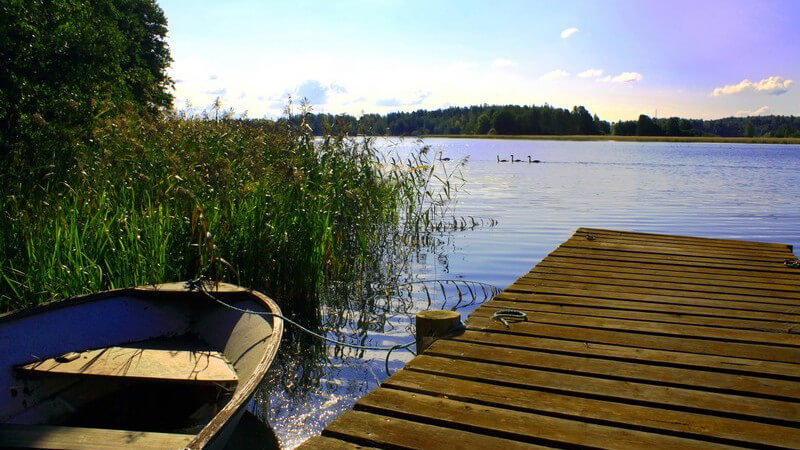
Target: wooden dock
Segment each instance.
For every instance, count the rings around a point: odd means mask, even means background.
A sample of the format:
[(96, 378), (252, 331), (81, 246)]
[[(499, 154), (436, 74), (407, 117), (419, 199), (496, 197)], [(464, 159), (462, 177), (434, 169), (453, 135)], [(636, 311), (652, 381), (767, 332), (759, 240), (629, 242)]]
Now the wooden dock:
[[(783, 260), (794, 257), (790, 245), (624, 232), (582, 228), (520, 279), (469, 315), (464, 334), (438, 341), (354, 405), (354, 409), (336, 418), (320, 435), (305, 442), (302, 448), (356, 448), (360, 446), (404, 448), (492, 448), (569, 447), (660, 448), (769, 447), (800, 448), (800, 269), (787, 267)], [(490, 317), (501, 308), (525, 311), (528, 321), (504, 325)]]

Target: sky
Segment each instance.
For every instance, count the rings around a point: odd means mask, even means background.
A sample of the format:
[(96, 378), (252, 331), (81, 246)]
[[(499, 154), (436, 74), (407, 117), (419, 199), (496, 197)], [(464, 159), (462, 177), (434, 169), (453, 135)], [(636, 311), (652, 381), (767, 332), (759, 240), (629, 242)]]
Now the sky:
[(775, 114), (800, 116), (800, 1), (704, 1), (581, 1), (319, 0), (268, 1), (262, 0), (159, 0), (168, 20), (168, 41), (174, 61), (169, 71), (175, 82), (175, 106), (179, 109), (203, 110), (219, 96), (224, 106), (252, 118), (281, 116), (290, 97), (296, 102), (305, 97), (315, 112), (361, 114), (488, 104), (550, 105), (567, 108), (580, 104), (607, 121), (635, 119), (641, 114), (710, 119), (733, 116)]

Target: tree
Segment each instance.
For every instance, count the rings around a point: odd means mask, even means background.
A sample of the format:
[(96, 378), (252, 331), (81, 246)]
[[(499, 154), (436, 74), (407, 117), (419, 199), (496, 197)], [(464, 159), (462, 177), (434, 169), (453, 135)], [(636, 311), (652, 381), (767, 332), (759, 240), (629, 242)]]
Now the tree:
[(60, 1), (38, 0), (7, 0), (0, 3), (0, 160), (12, 151), (36, 164), (32, 159), (66, 161), (71, 142), (86, 140), (96, 118), (121, 109), (125, 104), (150, 113), (172, 106), (172, 97), (167, 88), (173, 84), (166, 71), (171, 59), (165, 39), (167, 29), (164, 13), (153, 0), (82, 0)]
[(497, 134), (512, 134), (516, 132), (516, 122), (515, 118), (513, 114), (508, 108), (503, 108), (495, 114), (493, 118), (493, 128), (496, 130)]
[(572, 113), (577, 126), (576, 128), (577, 134), (597, 134), (597, 130), (594, 124), (594, 120), (588, 111), (582, 106), (574, 106)]
[(679, 118), (675, 117), (670, 117), (667, 121), (665, 133), (668, 136), (681, 136), (680, 123)]
[(753, 137), (754, 135), (754, 131), (752, 122), (749, 120), (747, 120), (744, 125), (744, 131), (743, 133), (745, 137)]
[(656, 136), (662, 134), (660, 127), (654, 123), (650, 117), (643, 114), (639, 116), (636, 128), (636, 135), (641, 136)]
[(613, 135), (626, 136), (631, 136), (636, 134), (637, 125), (637, 121), (619, 121), (614, 124), (613, 131)]
[(487, 113), (483, 113), (478, 117), (477, 126), (477, 134), (487, 134), (491, 127), (491, 119)]

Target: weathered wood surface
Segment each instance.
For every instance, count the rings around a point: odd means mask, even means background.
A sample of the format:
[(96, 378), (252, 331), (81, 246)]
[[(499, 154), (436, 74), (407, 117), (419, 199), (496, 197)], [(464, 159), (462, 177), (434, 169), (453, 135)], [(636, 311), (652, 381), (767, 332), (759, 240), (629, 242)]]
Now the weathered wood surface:
[(190, 434), (178, 434), (75, 427), (71, 427), (40, 425), (22, 425), (0, 424), (0, 441), (6, 446), (16, 448), (62, 449), (81, 450), (111, 450), (123, 447), (147, 449), (177, 449), (186, 448), (194, 436)]
[(128, 347), (108, 347), (99, 349), (88, 350), (83, 352), (45, 360), (21, 366), (18, 370), (41, 373), (102, 376), (157, 380), (228, 383), (238, 381), (237, 374), (219, 351), (203, 350), (170, 350)]
[[(800, 270), (786, 267), (783, 259), (794, 258), (791, 245), (638, 233), (583, 228), (498, 296), (471, 313), (464, 333), (437, 341), (327, 427), (320, 436), (305, 442), (304, 448), (404, 447), (457, 448), (571, 447), (658, 448), (770, 447), (800, 448)], [(490, 318), (499, 309), (515, 309), (527, 313), (528, 321), (505, 325)]]

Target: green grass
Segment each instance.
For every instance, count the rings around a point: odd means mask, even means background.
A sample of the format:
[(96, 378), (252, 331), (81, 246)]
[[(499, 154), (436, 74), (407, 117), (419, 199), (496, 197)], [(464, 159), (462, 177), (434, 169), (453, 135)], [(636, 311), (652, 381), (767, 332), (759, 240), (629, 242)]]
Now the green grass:
[(507, 139), (530, 140), (588, 141), (655, 142), (713, 143), (765, 144), (800, 144), (800, 138), (749, 137), (709, 137), (705, 136), (699, 137), (653, 136), (627, 136), (605, 135), (426, 135), (423, 137), (436, 138), (459, 138), (482, 139)]
[(285, 312), (309, 323), (319, 319), (320, 293), (334, 280), (362, 280), (368, 271), (392, 270), (386, 241), (435, 226), (452, 194), (453, 173), (435, 171), (426, 149), (403, 159), (378, 153), (370, 139), (352, 139), (333, 131), (322, 140), (315, 139), (304, 124), (274, 123), (174, 116), (150, 119), (129, 115), (109, 119), (92, 131), (91, 143), (69, 152), (74, 158), (44, 167), (69, 167), (64, 173), (38, 167), (15, 166), (15, 171), (5, 173), (8, 188), (0, 200), (0, 310), (6, 311), (51, 300), (109, 289), (193, 278), (201, 274), (258, 289), (273, 295)]

